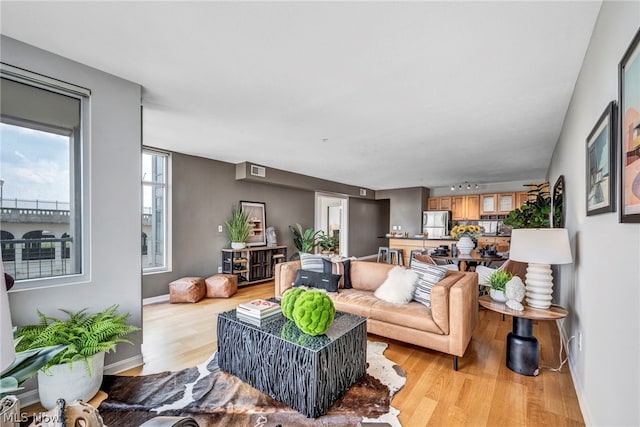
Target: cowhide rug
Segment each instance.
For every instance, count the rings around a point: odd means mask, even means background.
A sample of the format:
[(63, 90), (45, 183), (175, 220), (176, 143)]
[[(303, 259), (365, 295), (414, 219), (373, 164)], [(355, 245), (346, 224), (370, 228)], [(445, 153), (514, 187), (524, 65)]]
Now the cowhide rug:
[(248, 426), (252, 427), (291, 426), (355, 426), (362, 422), (386, 422), (393, 426), (400, 426), (397, 416), (400, 412), (390, 405), (391, 398), (406, 384), (406, 372), (382, 355), (388, 344), (378, 342), (367, 342), (367, 373), (333, 404), (326, 415), (315, 419), (310, 419), (255, 389), (233, 376), (220, 371), (215, 354), (206, 362), (196, 367), (183, 370), (135, 377), (117, 376), (105, 376), (102, 388), (109, 396), (98, 408), (106, 425), (110, 427), (136, 427), (157, 415), (180, 416), (190, 416), (196, 419), (201, 426)]

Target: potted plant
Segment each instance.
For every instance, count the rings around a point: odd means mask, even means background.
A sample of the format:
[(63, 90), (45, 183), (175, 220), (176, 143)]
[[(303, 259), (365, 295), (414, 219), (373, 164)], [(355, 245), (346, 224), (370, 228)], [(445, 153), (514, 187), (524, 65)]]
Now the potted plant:
[[(36, 375), (39, 369), (43, 367), (56, 355), (68, 347), (61, 344), (34, 349), (16, 352), (15, 361), (0, 374), (0, 421), (20, 419), (20, 405), (16, 395), (10, 394), (22, 389), (21, 384)], [(14, 347), (22, 339), (18, 338), (14, 340)]]
[(38, 372), (38, 390), (41, 403), (45, 408), (50, 409), (54, 407), (58, 398), (62, 398), (69, 402), (76, 400), (88, 400), (94, 396), (101, 384), (104, 364), (104, 356), (106, 352), (114, 351), (118, 342), (129, 342), (124, 336), (139, 329), (126, 323), (130, 314), (117, 314), (118, 306), (114, 305), (105, 310), (90, 315), (85, 308), (77, 312), (61, 310), (68, 318), (62, 319), (47, 316), (38, 310), (40, 320), (38, 324), (19, 327), (16, 335), (20, 339), (16, 347), (16, 351), (24, 351), (59, 345), (67, 347), (53, 356)]
[(240, 205), (233, 205), (231, 220), (226, 222), (227, 230), (230, 236), (232, 249), (243, 249), (246, 245), (246, 241), (250, 233), (251, 229), (248, 219), (248, 213), (243, 212)]
[(489, 280), (489, 285), (491, 286), (490, 293), (490, 297), (495, 301), (502, 302), (506, 302), (507, 298), (505, 294), (506, 285), (512, 277), (512, 275), (506, 271), (502, 270), (496, 270), (490, 275)]
[(318, 244), (318, 239), (322, 232), (321, 230), (316, 231), (312, 228), (309, 228), (303, 231), (301, 224), (296, 224), (296, 228), (290, 225), (289, 228), (293, 234), (294, 238), (293, 239), (294, 245), (298, 251), (291, 256), (291, 260), (297, 259), (299, 256), (299, 252), (311, 253)]
[(338, 242), (335, 236), (330, 236), (323, 232), (317, 238), (318, 245), (321, 249), (323, 253), (330, 253), (335, 251), (338, 246)]
[(480, 227), (477, 225), (472, 225), (458, 224), (452, 228), (451, 235), (454, 239), (458, 239), (457, 247), (461, 255), (470, 255), (471, 251), (475, 248), (477, 240), (475, 240), (480, 234)]
[[(527, 185), (531, 188), (528, 192), (529, 198), (521, 207), (511, 211), (504, 220), (503, 223), (514, 228), (550, 228), (550, 216), (552, 203), (552, 199), (549, 193), (547, 183)], [(560, 222), (562, 206), (556, 203), (554, 217), (556, 222), (555, 226), (558, 227)]]

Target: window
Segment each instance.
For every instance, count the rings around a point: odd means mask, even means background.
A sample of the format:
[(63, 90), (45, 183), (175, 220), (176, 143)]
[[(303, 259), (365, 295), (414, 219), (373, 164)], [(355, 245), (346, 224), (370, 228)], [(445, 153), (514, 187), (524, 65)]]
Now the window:
[(169, 154), (144, 148), (142, 158), (142, 191), (143, 195), (142, 216), (142, 236), (141, 249), (143, 272), (148, 273), (166, 271), (170, 268), (169, 264), (168, 223), (169, 212), (168, 193), (170, 159)]
[(84, 231), (86, 226), (83, 220), (85, 194), (83, 184), (85, 146), (89, 141), (87, 129), (83, 122), (88, 106), (90, 91), (72, 85), (2, 64), (0, 70), (1, 83), (0, 136), (3, 145), (0, 154), (0, 209), (2, 260), (5, 271), (16, 279), (16, 288), (27, 288), (68, 283), (88, 278), (88, 257), (84, 248), (88, 247)]

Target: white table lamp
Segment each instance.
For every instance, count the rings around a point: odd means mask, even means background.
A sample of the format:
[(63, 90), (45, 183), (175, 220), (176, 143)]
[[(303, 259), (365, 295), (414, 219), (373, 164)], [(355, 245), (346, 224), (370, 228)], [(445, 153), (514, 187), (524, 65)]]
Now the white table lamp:
[(13, 341), (13, 337), (11, 316), (9, 306), (8, 293), (7, 293), (3, 267), (0, 260), (0, 346), (0, 373), (6, 369), (12, 364), (15, 359), (15, 353)]
[(550, 228), (548, 229), (512, 229), (509, 258), (513, 260), (528, 263), (525, 285), (527, 303), (530, 307), (545, 309), (550, 308), (553, 290), (553, 278), (550, 264), (566, 264), (573, 263), (567, 229), (561, 228)]

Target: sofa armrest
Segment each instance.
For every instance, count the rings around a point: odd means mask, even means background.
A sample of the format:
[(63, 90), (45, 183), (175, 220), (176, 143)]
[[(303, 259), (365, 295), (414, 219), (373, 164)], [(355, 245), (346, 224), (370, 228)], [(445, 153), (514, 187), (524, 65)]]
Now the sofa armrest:
[(449, 303), (450, 316), (449, 320), (451, 341), (450, 342), (450, 353), (462, 357), (471, 339), (473, 333), (478, 321), (478, 295), (479, 291), (478, 284), (478, 274), (474, 272), (469, 272), (451, 287), (449, 297)]
[(284, 292), (290, 288), (291, 288), (296, 278), (297, 270), (301, 268), (301, 264), (299, 260), (293, 261), (275, 264), (275, 298), (281, 298)]

